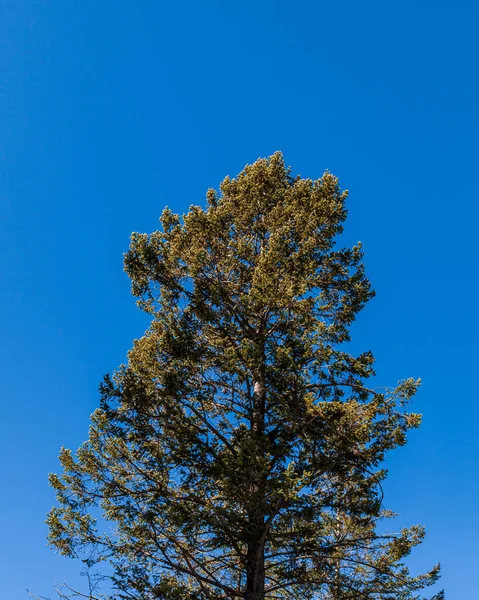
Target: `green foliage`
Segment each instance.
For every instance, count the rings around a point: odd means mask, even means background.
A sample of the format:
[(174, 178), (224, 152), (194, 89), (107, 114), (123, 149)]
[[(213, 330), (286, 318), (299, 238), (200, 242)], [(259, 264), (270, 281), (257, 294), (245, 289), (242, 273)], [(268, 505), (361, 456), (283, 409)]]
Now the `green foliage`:
[(361, 246), (337, 250), (334, 240), (344, 227), (346, 195), (329, 172), (317, 181), (292, 177), (280, 153), (247, 166), (235, 179), (225, 178), (219, 192), (208, 191), (206, 210), (193, 205), (182, 219), (166, 208), (161, 217), (162, 229), (149, 235), (134, 233), (124, 263), (140, 307), (151, 316), (151, 326), (128, 354), (128, 363), (101, 384), (102, 406), (93, 415), (89, 438), (74, 456), (67, 449), (60, 452), (63, 474), (50, 480), (58, 495), (58, 506), (49, 514), (50, 542), (65, 556), (88, 556), (91, 562), (109, 561), (114, 571), (113, 581), (118, 598), (181, 600), (260, 599), (419, 599), (418, 591), (438, 580), (438, 566), (425, 575), (411, 576), (403, 560), (425, 535), (420, 526), (393, 533), (377, 533), (377, 523), (392, 516), (383, 506), (381, 483), (385, 476), (382, 465), (386, 451), (405, 443), (408, 429), (419, 426), (420, 417), (404, 410), (420, 382), (406, 379), (396, 389), (376, 392), (365, 383), (373, 374), (373, 357), (369, 351), (355, 357), (343, 350), (352, 321), (373, 294), (363, 269)]

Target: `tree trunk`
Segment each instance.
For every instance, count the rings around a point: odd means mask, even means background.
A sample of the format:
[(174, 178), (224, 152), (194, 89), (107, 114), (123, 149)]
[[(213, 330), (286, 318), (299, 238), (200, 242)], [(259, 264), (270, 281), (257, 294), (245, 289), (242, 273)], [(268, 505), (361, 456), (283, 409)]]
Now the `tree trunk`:
[[(247, 564), (245, 600), (265, 600), (265, 561), (264, 516), (264, 504), (265, 485), (264, 474), (257, 471), (255, 467), (256, 460), (253, 460), (251, 466), (251, 495), (248, 519), (249, 523), (249, 539), (247, 549)], [(251, 422), (251, 433), (257, 439), (256, 449), (261, 459), (264, 454), (263, 441), (264, 429), (264, 380), (262, 375), (255, 377), (254, 386), (254, 403)]]
[(259, 544), (252, 543), (248, 548), (247, 555), (247, 576), (245, 600), (264, 600), (265, 596), (265, 575), (264, 552), (264, 543), (262, 542)]

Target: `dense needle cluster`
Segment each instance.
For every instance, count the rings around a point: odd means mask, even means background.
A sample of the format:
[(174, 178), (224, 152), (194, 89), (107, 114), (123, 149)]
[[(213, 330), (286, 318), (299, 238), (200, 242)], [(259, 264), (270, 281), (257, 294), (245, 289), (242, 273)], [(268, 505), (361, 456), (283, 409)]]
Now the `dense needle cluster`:
[(346, 193), (340, 191), (337, 179), (327, 172), (317, 181), (291, 176), (280, 153), (247, 166), (235, 179), (225, 178), (218, 193), (210, 189), (205, 210), (195, 205), (182, 218), (166, 208), (161, 217), (162, 230), (148, 235), (134, 233), (124, 263), (140, 307), (151, 316), (151, 325), (129, 352), (128, 363), (101, 384), (101, 408), (94, 412), (88, 441), (74, 454), (61, 450), (62, 476), (50, 476), (59, 501), (48, 517), (51, 543), (65, 556), (82, 556), (89, 564), (109, 562), (114, 590), (107, 598), (183, 600), (319, 600), (404, 599), (423, 598), (417, 592), (438, 580), (438, 566), (425, 575), (411, 576), (403, 560), (425, 536), (421, 526), (387, 534), (388, 527), (377, 523), (393, 515), (384, 509), (381, 488), (385, 452), (405, 443), (407, 430), (419, 426), (420, 416), (406, 412), (404, 405), (416, 391), (419, 382), (405, 379), (395, 390), (377, 392), (366, 385), (374, 370), (370, 351), (355, 357), (343, 350), (352, 321), (373, 294), (363, 269), (361, 248), (339, 249), (334, 245), (346, 217)]

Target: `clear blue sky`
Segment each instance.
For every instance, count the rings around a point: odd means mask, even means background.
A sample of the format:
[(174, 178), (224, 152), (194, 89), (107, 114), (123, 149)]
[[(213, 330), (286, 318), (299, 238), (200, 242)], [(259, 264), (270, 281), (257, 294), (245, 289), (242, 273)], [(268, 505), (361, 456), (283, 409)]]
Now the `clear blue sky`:
[(27, 599), (26, 588), (43, 595), (53, 594), (53, 580), (76, 582), (79, 565), (60, 557), (46, 547), (44, 517), (54, 500), (46, 476), (56, 469), (59, 446), (77, 447), (87, 436), (88, 417), (98, 404), (97, 386), (103, 375), (122, 362), (131, 343), (147, 326), (134, 304), (121, 264), (131, 231), (154, 231), (164, 205), (183, 213), (191, 203), (202, 204), (206, 189), (260, 157), (281, 149), (295, 173), (318, 178), (327, 167), (350, 192), (350, 211), (346, 239), (364, 242), (366, 267), (378, 295), (360, 316), (353, 332), (358, 349), (372, 349), (377, 358), (378, 381), (391, 386), (404, 376), (423, 377), (423, 386), (413, 407), (424, 414), (423, 428), (413, 433), (407, 446), (390, 456), (386, 504), (401, 514), (397, 526), (424, 522), (430, 535), (410, 559), (417, 570), (441, 561), (448, 600), (477, 600), (478, 478), (478, 281), (477, 228), (478, 214), (478, 3), (471, 0), (441, 1), (227, 1), (181, 2), (102, 0), (5, 0), (0, 3), (0, 120), (1, 396), (0, 595), (7, 600)]

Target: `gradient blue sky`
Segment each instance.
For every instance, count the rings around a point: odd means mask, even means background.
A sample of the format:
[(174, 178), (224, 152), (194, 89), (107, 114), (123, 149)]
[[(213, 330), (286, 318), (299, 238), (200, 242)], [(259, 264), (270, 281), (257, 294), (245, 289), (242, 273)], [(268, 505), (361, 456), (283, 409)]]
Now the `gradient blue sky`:
[(281, 149), (295, 173), (316, 178), (329, 168), (350, 192), (350, 214), (345, 239), (364, 242), (366, 267), (378, 295), (359, 317), (352, 334), (359, 350), (372, 349), (377, 358), (378, 381), (393, 386), (402, 377), (421, 376), (424, 383), (413, 407), (424, 414), (424, 425), (388, 461), (387, 505), (401, 514), (396, 527), (424, 522), (430, 535), (411, 557), (412, 568), (421, 569), (441, 560), (448, 600), (477, 600), (477, 513), (478, 343), (477, 169), (478, 159), (478, 3), (471, 1), (304, 1), (182, 2), (102, 0), (3, 0), (0, 4), (0, 120), (1, 396), (0, 595), (7, 600), (26, 600), (26, 588), (43, 595), (53, 594), (53, 580), (77, 582), (80, 566), (46, 548), (44, 516), (55, 500), (47, 484), (47, 473), (56, 470), (59, 446), (77, 447), (87, 436), (89, 415), (98, 404), (97, 386), (103, 375), (121, 363), (134, 338), (140, 336), (148, 321), (135, 307), (121, 263), (132, 231), (153, 231), (165, 204), (180, 212), (203, 201), (207, 189), (257, 158)]

